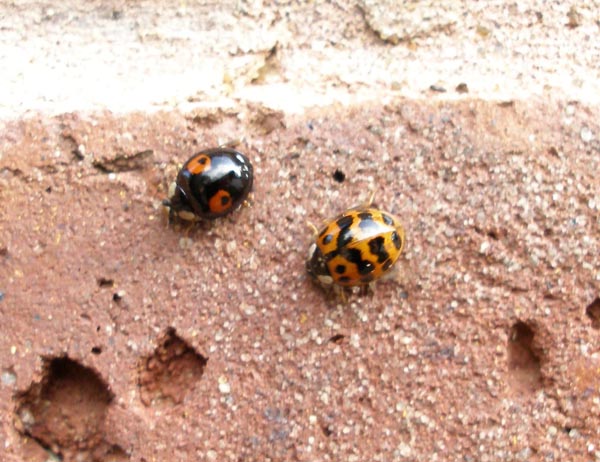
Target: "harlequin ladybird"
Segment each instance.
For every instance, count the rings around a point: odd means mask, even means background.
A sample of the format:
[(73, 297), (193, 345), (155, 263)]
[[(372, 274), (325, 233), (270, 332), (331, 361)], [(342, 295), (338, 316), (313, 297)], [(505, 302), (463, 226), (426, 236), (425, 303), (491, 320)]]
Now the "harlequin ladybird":
[(387, 273), (397, 260), (403, 249), (405, 241), (405, 232), (397, 218), (386, 212), (367, 206), (347, 210), (332, 220), (317, 234), (316, 241), (310, 246), (306, 267), (309, 274), (324, 286), (338, 285), (343, 287), (367, 285)]
[(176, 216), (187, 221), (194, 221), (204, 218), (210, 219), (222, 216), (236, 209), (248, 195), (252, 187), (253, 181), (253, 168), (248, 158), (241, 153), (231, 148), (220, 147), (199, 152), (187, 160), (180, 171), (170, 193), (170, 199), (163, 201), (164, 205), (170, 208), (170, 217)]

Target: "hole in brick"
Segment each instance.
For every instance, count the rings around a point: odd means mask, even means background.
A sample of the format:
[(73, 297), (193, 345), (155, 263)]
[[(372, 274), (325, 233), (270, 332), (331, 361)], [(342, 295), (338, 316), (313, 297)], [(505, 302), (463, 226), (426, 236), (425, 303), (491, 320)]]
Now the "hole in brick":
[(341, 344), (345, 337), (343, 334), (335, 334), (337, 335), (333, 335), (328, 341), (332, 343)]
[(174, 329), (169, 329), (163, 337), (153, 354), (143, 359), (140, 368), (138, 382), (141, 400), (146, 406), (164, 404), (177, 404), (182, 402), (186, 394), (191, 391), (202, 376), (208, 359), (198, 353), (182, 339), (176, 333)]
[(101, 460), (101, 462), (124, 462), (129, 460), (129, 456), (121, 447), (117, 445), (112, 445)]
[(44, 359), (43, 375), (41, 381), (32, 383), (28, 390), (16, 396), (16, 414), (15, 425), (18, 431), (58, 457), (68, 459), (74, 458), (78, 454), (85, 454), (104, 444), (104, 423), (108, 407), (113, 397), (107, 385), (96, 372), (66, 357)]
[(102, 348), (98, 346), (94, 346), (96, 347), (92, 347), (91, 352), (93, 354), (98, 355), (102, 353)]
[(594, 300), (591, 304), (587, 306), (586, 311), (586, 315), (590, 318), (592, 327), (595, 329), (600, 329), (600, 297)]
[(114, 281), (113, 280), (108, 278), (101, 277), (97, 279), (98, 286), (104, 288), (106, 287), (107, 288), (113, 287), (114, 283)]
[(496, 230), (492, 229), (487, 232), (487, 236), (495, 240), (498, 240), (499, 238), (498, 232)]
[(523, 322), (519, 321), (512, 326), (508, 341), (508, 361), (509, 383), (515, 392), (520, 393), (530, 393), (535, 391), (540, 388), (542, 384), (541, 365), (540, 357), (536, 353), (533, 348), (535, 335), (533, 330), (530, 326)]
[(345, 181), (346, 176), (342, 170), (338, 169), (337, 168), (333, 174), (333, 179), (337, 182), (341, 183)]

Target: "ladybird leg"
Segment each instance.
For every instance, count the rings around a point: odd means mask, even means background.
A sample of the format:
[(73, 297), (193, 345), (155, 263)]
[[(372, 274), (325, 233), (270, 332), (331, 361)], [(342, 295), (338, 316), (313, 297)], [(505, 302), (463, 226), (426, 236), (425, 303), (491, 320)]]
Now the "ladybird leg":
[(183, 236), (184, 234), (185, 239), (189, 239), (189, 236), (196, 222), (192, 221), (186, 221), (185, 223), (185, 227), (183, 231)]
[(384, 281), (397, 280), (401, 273), (399, 269), (400, 266), (397, 261), (395, 265), (394, 265), (385, 273), (379, 278), (380, 281)]
[(345, 288), (343, 286), (333, 285), (333, 289), (335, 294), (342, 304), (346, 305), (348, 303), (348, 299), (347, 297)]
[(174, 223), (175, 217), (174, 213), (172, 208), (168, 208), (168, 212), (166, 207), (164, 208), (163, 209), (163, 213), (165, 217), (166, 215), (166, 227), (168, 228)]
[[(394, 282), (399, 286), (403, 288), (409, 287), (413, 282), (413, 277), (414, 273), (411, 269), (415, 262), (406, 260), (398, 263), (392, 268), (390, 270), (391, 273), (390, 278), (393, 278)], [(388, 275), (385, 273), (384, 277)], [(381, 281), (383, 278), (380, 278)]]
[(176, 215), (176, 213), (173, 208), (171, 200), (167, 199), (162, 200), (163, 209), (162, 207), (163, 213), (163, 214), (167, 219), (167, 228), (174, 223)]
[(231, 139), (223, 143), (219, 144), (218, 148), (234, 148), (238, 146), (243, 143), (244, 139), (244, 137), (240, 137), (242, 138)]
[(360, 290), (359, 291), (361, 296), (368, 296), (370, 291), (374, 296), (375, 292), (375, 281), (371, 281), (370, 283), (363, 285), (360, 286)]
[(371, 281), (367, 286), (367, 290), (371, 292), (372, 295), (375, 295), (376, 291), (376, 282), (378, 281)]
[(165, 215), (168, 219), (168, 224), (172, 223), (171, 222), (171, 203), (169, 199), (164, 199), (162, 202), (162, 212), (164, 217)]

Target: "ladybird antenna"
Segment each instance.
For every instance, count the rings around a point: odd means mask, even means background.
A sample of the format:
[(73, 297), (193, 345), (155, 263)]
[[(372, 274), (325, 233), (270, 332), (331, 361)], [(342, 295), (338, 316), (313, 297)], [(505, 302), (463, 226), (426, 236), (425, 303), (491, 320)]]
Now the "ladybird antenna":
[(376, 192), (374, 189), (370, 194), (368, 200), (367, 204), (369, 205), (369, 206), (373, 204), (374, 199)]
[(309, 221), (307, 221), (306, 224), (311, 230), (313, 232), (314, 236), (317, 236), (318, 234), (318, 230), (316, 226), (311, 222)]
[(372, 191), (371, 191), (367, 200), (362, 204), (360, 205), (363, 207), (370, 207), (373, 203), (376, 191), (374, 190)]

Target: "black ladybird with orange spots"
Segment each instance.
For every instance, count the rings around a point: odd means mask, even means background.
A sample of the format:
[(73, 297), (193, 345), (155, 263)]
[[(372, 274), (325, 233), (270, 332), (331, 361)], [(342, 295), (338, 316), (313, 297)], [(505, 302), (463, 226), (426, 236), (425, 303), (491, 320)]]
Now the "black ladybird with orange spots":
[(347, 210), (326, 224), (316, 235), (316, 240), (310, 247), (306, 267), (309, 274), (318, 282), (327, 287), (334, 285), (345, 287), (356, 286), (365, 286), (386, 274), (398, 259), (404, 247), (405, 239), (404, 229), (397, 218), (386, 212), (367, 206)]
[(183, 166), (179, 172), (170, 194), (170, 199), (164, 201), (164, 205), (170, 208), (170, 217), (176, 216), (184, 220), (193, 221), (205, 218), (211, 219), (223, 216), (235, 210), (246, 198), (251, 190), (253, 182), (253, 168), (247, 157), (234, 149), (221, 147), (202, 151), (191, 157)]

